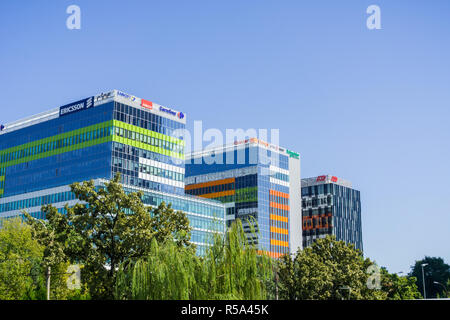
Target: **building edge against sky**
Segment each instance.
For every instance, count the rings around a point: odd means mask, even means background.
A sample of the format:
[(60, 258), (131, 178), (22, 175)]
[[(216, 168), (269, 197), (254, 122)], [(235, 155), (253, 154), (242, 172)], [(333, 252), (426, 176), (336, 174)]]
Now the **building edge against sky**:
[(314, 240), (325, 237), (327, 235), (335, 235), (337, 240), (342, 240), (348, 243), (354, 244), (356, 249), (363, 251), (362, 230), (361, 207), (360, 191), (353, 188), (351, 182), (344, 179), (329, 175), (323, 175), (315, 177), (307, 178), (302, 179), (302, 214), (303, 246), (306, 247), (311, 245)]
[(185, 128), (186, 118), (183, 113), (125, 93), (118, 90), (113, 90), (59, 107), (0, 127), (0, 218), (10, 217), (20, 215), (22, 210), (27, 210), (37, 218), (45, 218), (40, 210), (42, 205), (53, 204), (63, 213), (63, 204), (73, 205), (77, 201), (70, 191), (69, 184), (94, 179), (96, 186), (100, 186), (120, 171), (122, 178), (122, 184), (127, 192), (138, 190), (144, 191), (143, 202), (147, 205), (156, 206), (163, 201), (171, 203), (174, 209), (185, 211), (193, 228), (191, 241), (198, 245), (201, 254), (212, 240), (214, 232), (225, 233), (225, 206), (218, 201), (185, 195), (184, 188), (184, 149), (185, 141), (181, 138), (175, 138), (170, 135), (175, 130)]
[[(256, 138), (251, 138), (241, 141), (237, 141), (232, 144), (220, 146), (206, 150), (191, 153), (186, 156), (186, 193), (207, 198), (217, 199), (227, 205), (227, 224), (238, 218), (242, 220), (249, 239), (258, 244), (260, 250), (273, 257), (278, 257), (284, 254), (292, 254), (302, 247), (301, 216), (301, 190), (300, 155), (287, 149), (260, 140)], [(256, 239), (252, 233), (250, 225), (258, 226)]]

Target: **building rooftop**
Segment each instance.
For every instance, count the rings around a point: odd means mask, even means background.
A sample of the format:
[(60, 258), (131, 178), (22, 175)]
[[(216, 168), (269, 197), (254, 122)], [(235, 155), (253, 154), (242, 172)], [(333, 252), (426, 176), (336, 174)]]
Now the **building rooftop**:
[(301, 186), (304, 187), (312, 186), (331, 183), (339, 185), (350, 188), (352, 188), (352, 184), (350, 181), (330, 175), (322, 175), (320, 176), (305, 178), (301, 179)]
[[(115, 101), (127, 104), (137, 108), (145, 108), (145, 109), (162, 116), (171, 118), (179, 122), (186, 123), (186, 118), (184, 113), (160, 105), (147, 100), (136, 97), (115, 89), (106, 93), (101, 93), (92, 97), (94, 107), (111, 101)], [(27, 127), (60, 117), (61, 108), (70, 106), (71, 104), (80, 103), (78, 102), (74, 102), (34, 115), (9, 123), (1, 126), (0, 135), (15, 131)]]
[(250, 138), (240, 141), (236, 141), (233, 143), (225, 144), (221, 146), (214, 147), (206, 149), (194, 151), (189, 154), (186, 154), (186, 160), (190, 160), (194, 158), (202, 157), (210, 155), (214, 153), (221, 153), (236, 149), (245, 148), (252, 145), (258, 146), (284, 154), (291, 157), (298, 158), (301, 156), (297, 153), (287, 149), (274, 144), (268, 143), (264, 141), (257, 138)]

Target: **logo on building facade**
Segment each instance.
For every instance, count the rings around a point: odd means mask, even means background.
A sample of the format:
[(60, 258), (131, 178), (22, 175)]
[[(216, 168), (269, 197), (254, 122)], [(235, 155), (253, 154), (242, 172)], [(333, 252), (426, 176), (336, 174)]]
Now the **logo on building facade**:
[(87, 109), (93, 106), (94, 97), (90, 97), (86, 99), (85, 99), (60, 107), (60, 110), (59, 115), (62, 116), (76, 112)]
[(150, 101), (143, 99), (141, 99), (141, 106), (148, 109), (152, 110), (153, 108), (153, 103)]
[(130, 95), (120, 91), (117, 91), (117, 95), (129, 100), (133, 102), (136, 101), (136, 97), (132, 95)]

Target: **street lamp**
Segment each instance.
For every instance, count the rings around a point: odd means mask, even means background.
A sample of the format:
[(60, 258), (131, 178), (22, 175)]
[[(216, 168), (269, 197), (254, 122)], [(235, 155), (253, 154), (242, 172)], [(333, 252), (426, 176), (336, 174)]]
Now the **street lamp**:
[[(47, 300), (50, 300), (50, 284), (51, 278), (50, 280), (51, 274), (51, 269), (50, 265), (48, 265), (47, 270)], [(32, 217), (34, 220), (39, 222), (48, 230), (47, 226), (45, 224), (42, 220)]]
[(424, 299), (426, 299), (425, 283), (424, 272), (424, 267), (428, 265), (428, 263), (423, 263), (425, 264), (421, 264), (422, 270), (423, 281), (423, 285)]
[(442, 284), (436, 281), (432, 282), (435, 284), (437, 284), (443, 287), (446, 294), (447, 297), (448, 295), (448, 293), (446, 287)]
[[(339, 287), (339, 289), (344, 290), (348, 290), (348, 300), (350, 300), (351, 288), (347, 286), (342, 285), (342, 286)], [(344, 300), (343, 296), (342, 299), (343, 300)]]

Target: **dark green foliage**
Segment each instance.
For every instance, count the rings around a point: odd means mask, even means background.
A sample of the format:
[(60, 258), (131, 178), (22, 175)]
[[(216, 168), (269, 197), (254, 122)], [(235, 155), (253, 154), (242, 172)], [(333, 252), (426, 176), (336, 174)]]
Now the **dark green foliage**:
[[(411, 267), (411, 271), (409, 275), (417, 279), (417, 286), (421, 294), (423, 295), (423, 282), (422, 269), (421, 265), (427, 263), (428, 265), (424, 267), (425, 284), (426, 292), (426, 297), (431, 298), (444, 297), (446, 296), (445, 288), (443, 287), (450, 279), (450, 266), (444, 262), (443, 258), (437, 257), (430, 257), (426, 256), (424, 259), (416, 261), (414, 265)], [(434, 284), (434, 281), (438, 282), (443, 285)]]

